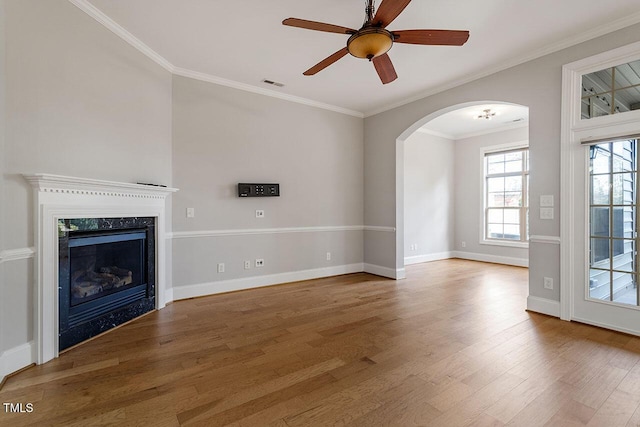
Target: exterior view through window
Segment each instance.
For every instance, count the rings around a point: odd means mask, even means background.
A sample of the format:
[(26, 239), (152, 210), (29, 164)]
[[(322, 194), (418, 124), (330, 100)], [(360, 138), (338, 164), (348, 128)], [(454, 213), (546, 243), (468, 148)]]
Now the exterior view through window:
[(626, 139), (589, 146), (589, 196), (590, 200), (589, 215), (589, 273), (588, 296), (592, 299), (601, 300), (638, 306), (638, 259), (637, 246), (638, 232), (637, 151), (638, 139)]
[(528, 242), (528, 217), (529, 159), (527, 147), (514, 150), (486, 153), (484, 159), (485, 181), (485, 241), (506, 242)]

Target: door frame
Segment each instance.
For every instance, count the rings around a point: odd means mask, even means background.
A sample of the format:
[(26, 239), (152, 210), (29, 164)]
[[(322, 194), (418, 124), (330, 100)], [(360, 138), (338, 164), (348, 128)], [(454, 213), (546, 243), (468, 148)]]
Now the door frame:
[[(581, 121), (581, 83), (582, 75), (640, 59), (640, 41), (619, 48), (564, 65), (562, 72), (561, 139), (560, 143), (561, 147), (560, 235), (561, 239), (560, 252), (560, 318), (564, 320), (574, 320), (574, 291), (576, 286), (585, 286), (585, 283), (576, 283), (576, 270), (584, 267), (587, 256), (584, 251), (577, 251), (574, 243), (578, 232), (583, 234), (584, 230), (575, 226), (573, 220), (578, 209), (587, 209), (583, 206), (576, 206), (577, 195), (585, 191), (586, 176), (576, 176), (576, 163), (576, 158), (583, 159), (575, 153), (584, 149), (580, 142), (608, 138), (640, 133), (640, 110), (613, 115), (598, 117)], [(591, 323), (595, 325), (638, 335), (639, 331), (628, 330), (614, 325)], [(585, 323), (585, 318), (579, 320)]]

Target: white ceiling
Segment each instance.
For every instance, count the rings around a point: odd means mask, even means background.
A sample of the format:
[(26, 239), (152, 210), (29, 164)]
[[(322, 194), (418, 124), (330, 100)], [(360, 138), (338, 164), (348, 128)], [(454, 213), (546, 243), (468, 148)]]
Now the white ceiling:
[[(293, 96), (369, 115), (443, 89), (640, 21), (640, 9), (637, 0), (414, 0), (388, 28), (392, 30), (428, 28), (470, 30), (470, 40), (462, 47), (395, 44), (389, 53), (399, 77), (390, 84), (382, 85), (372, 65), (366, 61), (347, 56), (314, 76), (303, 76), (302, 72), (346, 45), (346, 35), (306, 30), (281, 25), (283, 19), (293, 17), (359, 28), (364, 20), (364, 0), (233, 0), (69, 0), (86, 10), (93, 6), (175, 67), (205, 74), (213, 80), (225, 80), (289, 96)], [(280, 89), (260, 82), (265, 78), (286, 84)]]
[[(477, 104), (449, 112), (434, 119), (425, 124), (421, 129), (426, 132), (452, 139), (461, 139), (474, 136), (511, 129), (528, 126), (529, 120), (529, 111), (527, 107), (519, 105), (509, 104)], [(487, 109), (496, 114), (489, 119), (477, 118)]]

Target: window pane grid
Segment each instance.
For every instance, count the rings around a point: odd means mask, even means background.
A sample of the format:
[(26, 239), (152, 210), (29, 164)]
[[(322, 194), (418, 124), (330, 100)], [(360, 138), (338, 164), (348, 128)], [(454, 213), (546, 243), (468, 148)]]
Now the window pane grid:
[(637, 143), (636, 139), (620, 141), (614, 141), (596, 145), (590, 147), (589, 170), (589, 189), (590, 207), (588, 211), (589, 219), (589, 244), (590, 258), (588, 292), (589, 298), (630, 305), (638, 305), (638, 295), (639, 265), (637, 248), (638, 244)]
[[(638, 60), (590, 73), (582, 76), (582, 105), (581, 118), (585, 119), (630, 111), (635, 109), (634, 105), (640, 101), (640, 60)], [(626, 149), (622, 144), (618, 150)]]
[(485, 240), (528, 242), (528, 186), (529, 182), (528, 171), (529, 160), (528, 155), (528, 148), (508, 150), (485, 154)]

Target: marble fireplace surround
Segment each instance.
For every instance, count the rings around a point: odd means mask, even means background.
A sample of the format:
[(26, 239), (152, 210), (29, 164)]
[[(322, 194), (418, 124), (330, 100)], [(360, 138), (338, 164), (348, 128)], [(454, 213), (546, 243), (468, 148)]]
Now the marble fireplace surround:
[(36, 252), (35, 262), (34, 340), (37, 364), (44, 363), (58, 356), (58, 219), (68, 218), (155, 217), (156, 265), (156, 309), (164, 308), (166, 301), (166, 267), (164, 261), (166, 257), (165, 229), (166, 223), (166, 197), (177, 190), (172, 188), (81, 178), (38, 173), (24, 176), (34, 189), (35, 224), (34, 228)]

